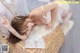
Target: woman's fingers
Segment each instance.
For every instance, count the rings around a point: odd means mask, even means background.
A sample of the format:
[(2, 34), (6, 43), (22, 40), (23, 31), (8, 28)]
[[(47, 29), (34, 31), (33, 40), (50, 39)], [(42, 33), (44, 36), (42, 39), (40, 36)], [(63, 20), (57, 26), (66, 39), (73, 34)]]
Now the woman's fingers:
[(3, 18), (1, 21), (1, 24), (5, 24), (6, 22), (7, 21)]
[(46, 27), (47, 30), (49, 30), (53, 27), (52, 26), (51, 24), (47, 24)]
[(7, 22), (9, 20), (7, 18), (3, 17), (2, 17), (0, 21), (1, 21), (2, 24)]
[(0, 25), (2, 25), (4, 27), (9, 27), (10, 25), (9, 21), (6, 17), (2, 17), (0, 20)]

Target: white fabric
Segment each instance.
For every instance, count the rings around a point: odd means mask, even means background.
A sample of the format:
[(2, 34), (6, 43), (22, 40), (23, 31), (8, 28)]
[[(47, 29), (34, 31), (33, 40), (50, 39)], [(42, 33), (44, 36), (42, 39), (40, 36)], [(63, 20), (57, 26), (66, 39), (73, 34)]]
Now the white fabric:
[[(57, 19), (58, 22), (61, 23), (63, 22), (62, 15), (63, 17), (64, 13), (70, 10), (69, 4), (65, 1), (63, 1), (67, 4), (61, 4), (57, 1), (54, 2), (58, 4), (58, 8)], [(68, 17), (67, 16), (67, 18), (68, 18)], [(66, 21), (66, 20), (65, 19), (65, 21)]]
[(10, 4), (11, 2), (11, 0), (5, 0), (5, 2)]
[[(29, 36), (30, 37), (26, 40), (25, 44), (25, 48), (43, 48), (44, 50), (45, 46), (43, 37), (46, 35), (50, 34), (56, 27), (58, 24), (59, 23), (55, 23), (54, 27), (50, 30), (46, 30), (45, 26), (37, 26), (34, 28)], [(37, 42), (36, 44), (34, 43)]]
[[(53, 29), (52, 29), (48, 31), (45, 29), (45, 26), (36, 26), (31, 33), (29, 38), (25, 41), (25, 48), (45, 48), (45, 46), (44, 41), (42, 37), (48, 34), (55, 29), (55, 27), (60, 23), (58, 22), (63, 22), (62, 18), (61, 17), (62, 14), (64, 10), (65, 5), (64, 8), (62, 4), (59, 8), (58, 15), (57, 13), (58, 18), (57, 16), (57, 21), (54, 25)], [(23, 0), (17, 0), (16, 1), (16, 5), (15, 3), (16, 6), (15, 7), (18, 15), (24, 15), (29, 13), (29, 12), (27, 8), (27, 1), (25, 0), (22, 1), (24, 2), (21, 1)], [(6, 16), (11, 20), (13, 16), (12, 15), (10, 11), (6, 8), (4, 7), (6, 6), (2, 5), (1, 1), (0, 3), (0, 16), (6, 15), (4, 16)], [(49, 11), (47, 14), (46, 20), (47, 18), (47, 22), (48, 24), (51, 20), (51, 15)], [(7, 29), (6, 31), (5, 28), (2, 29), (4, 33), (8, 33)], [(20, 4), (23, 3), (24, 5)], [(26, 13), (27, 11), (28, 13)], [(21, 6), (22, 6), (22, 7), (21, 8)], [(61, 8), (61, 6), (62, 6), (62, 7)], [(67, 8), (67, 7), (66, 6), (66, 8)]]
[(66, 37), (66, 35), (71, 29), (73, 27), (74, 23), (72, 20), (69, 20), (63, 27), (64, 34)]
[[(57, 22), (56, 22), (53, 27), (52, 29), (48, 30), (46, 30), (45, 26), (37, 26), (34, 28), (29, 36), (30, 37), (26, 40), (25, 47), (26, 48), (43, 48), (44, 50), (45, 46), (43, 36), (50, 34), (56, 27), (58, 24)], [(48, 11), (47, 16), (44, 16), (42, 17), (46, 18), (47, 23), (50, 23), (51, 21), (51, 12), (49, 12)], [(37, 42), (36, 44), (34, 43)]]
[[(36, 40), (36, 41), (34, 40), (35, 38), (32, 38), (32, 39), (30, 38), (28, 40), (26, 40), (26, 44), (24, 48), (43, 48), (44, 49), (45, 48), (44, 40), (41, 38), (38, 39), (38, 40)], [(34, 36), (34, 35), (33, 35)], [(37, 38), (37, 37), (36, 38)]]
[[(1, 1), (0, 2), (0, 18), (1, 20), (3, 15), (4, 16), (8, 18), (11, 23), (13, 16), (9, 10), (3, 5)], [(8, 30), (0, 25), (2, 31), (0, 32), (4, 32), (3, 33), (7, 35), (5, 36), (9, 35), (9, 34)]]
[[(29, 36), (30, 37), (26, 40), (25, 44), (25, 48), (45, 48), (45, 45), (43, 40), (43, 36), (50, 34), (56, 27), (59, 23), (63, 22), (62, 18), (61, 17), (65, 10), (65, 5), (60, 5), (59, 3), (59, 7), (57, 15), (57, 19), (52, 29), (51, 30), (47, 30), (46, 31), (45, 26), (37, 26), (34, 28)], [(51, 14), (52, 13), (48, 12), (46, 17), (42, 16), (45, 18), (46, 18), (47, 22), (49, 23), (51, 20)], [(34, 43), (37, 42), (36, 44)], [(40, 46), (40, 44), (41, 44), (41, 45)]]
[(4, 15), (6, 11), (5, 8), (1, 2), (0, 0), (0, 16), (3, 16)]

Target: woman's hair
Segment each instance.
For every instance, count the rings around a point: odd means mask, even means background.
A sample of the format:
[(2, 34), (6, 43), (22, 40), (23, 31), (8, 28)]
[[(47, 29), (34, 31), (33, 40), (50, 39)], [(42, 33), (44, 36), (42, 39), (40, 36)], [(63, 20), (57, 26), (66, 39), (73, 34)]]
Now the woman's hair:
[[(27, 24), (25, 22), (26, 18), (28, 18), (28, 16), (18, 16), (14, 17), (14, 19), (12, 21), (11, 25), (19, 34), (24, 35), (26, 32), (27, 25), (26, 27)], [(13, 44), (15, 44), (19, 42), (20, 41), (22, 40), (20, 39), (11, 33), (10, 34), (10, 35), (8, 39), (9, 42)], [(24, 23), (25, 23), (25, 24), (24, 25)]]

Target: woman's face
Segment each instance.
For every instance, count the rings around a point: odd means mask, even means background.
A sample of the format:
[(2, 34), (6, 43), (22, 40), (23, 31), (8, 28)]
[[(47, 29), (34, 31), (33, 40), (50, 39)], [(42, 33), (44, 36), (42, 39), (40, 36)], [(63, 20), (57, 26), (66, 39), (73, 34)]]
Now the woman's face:
[(31, 19), (27, 18), (25, 21), (25, 23), (27, 23), (28, 30), (33, 28), (34, 24)]
[(28, 17), (29, 16), (17, 16), (13, 19), (12, 23), (12, 27), (13, 25), (18, 32), (19, 30), (19, 33), (24, 34), (26, 33), (27, 35), (27, 31), (28, 32), (33, 28), (34, 24)]

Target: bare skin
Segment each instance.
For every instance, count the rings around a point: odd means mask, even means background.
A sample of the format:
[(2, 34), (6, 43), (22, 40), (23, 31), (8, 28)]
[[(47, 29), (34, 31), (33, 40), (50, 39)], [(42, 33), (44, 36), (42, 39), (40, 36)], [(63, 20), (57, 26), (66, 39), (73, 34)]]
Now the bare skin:
[[(11, 26), (8, 20), (8, 19), (6, 19), (6, 17), (4, 17), (4, 19), (2, 19), (0, 24), (7, 28), (9, 31), (12, 32), (16, 37), (20, 38), (21, 40), (25, 40), (27, 37), (26, 34), (24, 36), (22, 36), (14, 29)], [(35, 9), (30, 13), (30, 16), (34, 16), (34, 15), (39, 17), (39, 16), (42, 17), (42, 9), (39, 7)], [(48, 11), (47, 12), (50, 11), (51, 9), (55, 8), (55, 4), (48, 4), (48, 5), (44, 5), (43, 7), (44, 7), (44, 9), (46, 9), (44, 12)], [(51, 7), (51, 6), (54, 6), (54, 7)], [(29, 29), (29, 32), (30, 32), (30, 29)], [(36, 11), (36, 13), (34, 13)], [(50, 7), (50, 8), (49, 8)], [(48, 8), (48, 9), (47, 9)], [(34, 18), (35, 19), (35, 18)]]
[[(29, 22), (28, 27), (29, 27), (29, 31), (28, 34), (27, 33), (23, 35), (25, 36), (21, 36), (15, 29), (14, 31), (14, 27), (13, 29), (9, 22), (7, 18), (6, 20), (5, 16), (3, 20), (2, 18), (2, 22), (0, 24), (4, 26), (5, 27), (17, 37), (21, 39), (22, 40), (26, 40), (27, 39), (27, 35), (26, 37), (27, 34), (28, 36), (30, 32), (32, 27), (33, 27), (34, 24), (41, 25), (45, 24), (43, 25), (45, 25), (47, 29), (50, 29), (55, 22), (57, 14), (57, 10), (58, 4), (57, 4), (53, 2), (49, 4), (47, 4), (42, 6), (44, 10), (43, 11), (41, 7), (35, 8), (37, 9), (31, 10), (33, 11), (29, 14), (30, 18), (29, 18), (24, 22), (28, 22), (26, 21), (30, 20), (34, 21), (32, 20), (35, 19), (35, 22), (30, 22)], [(48, 12), (51, 11), (51, 22), (48, 24), (46, 24), (45, 18), (44, 20), (42, 15), (45, 15), (46, 17), (47, 12)], [(64, 15), (64, 17), (65, 17), (65, 16)], [(33, 18), (32, 19), (32, 17), (33, 17)], [(39, 21), (40, 21), (40, 22), (39, 23)]]

